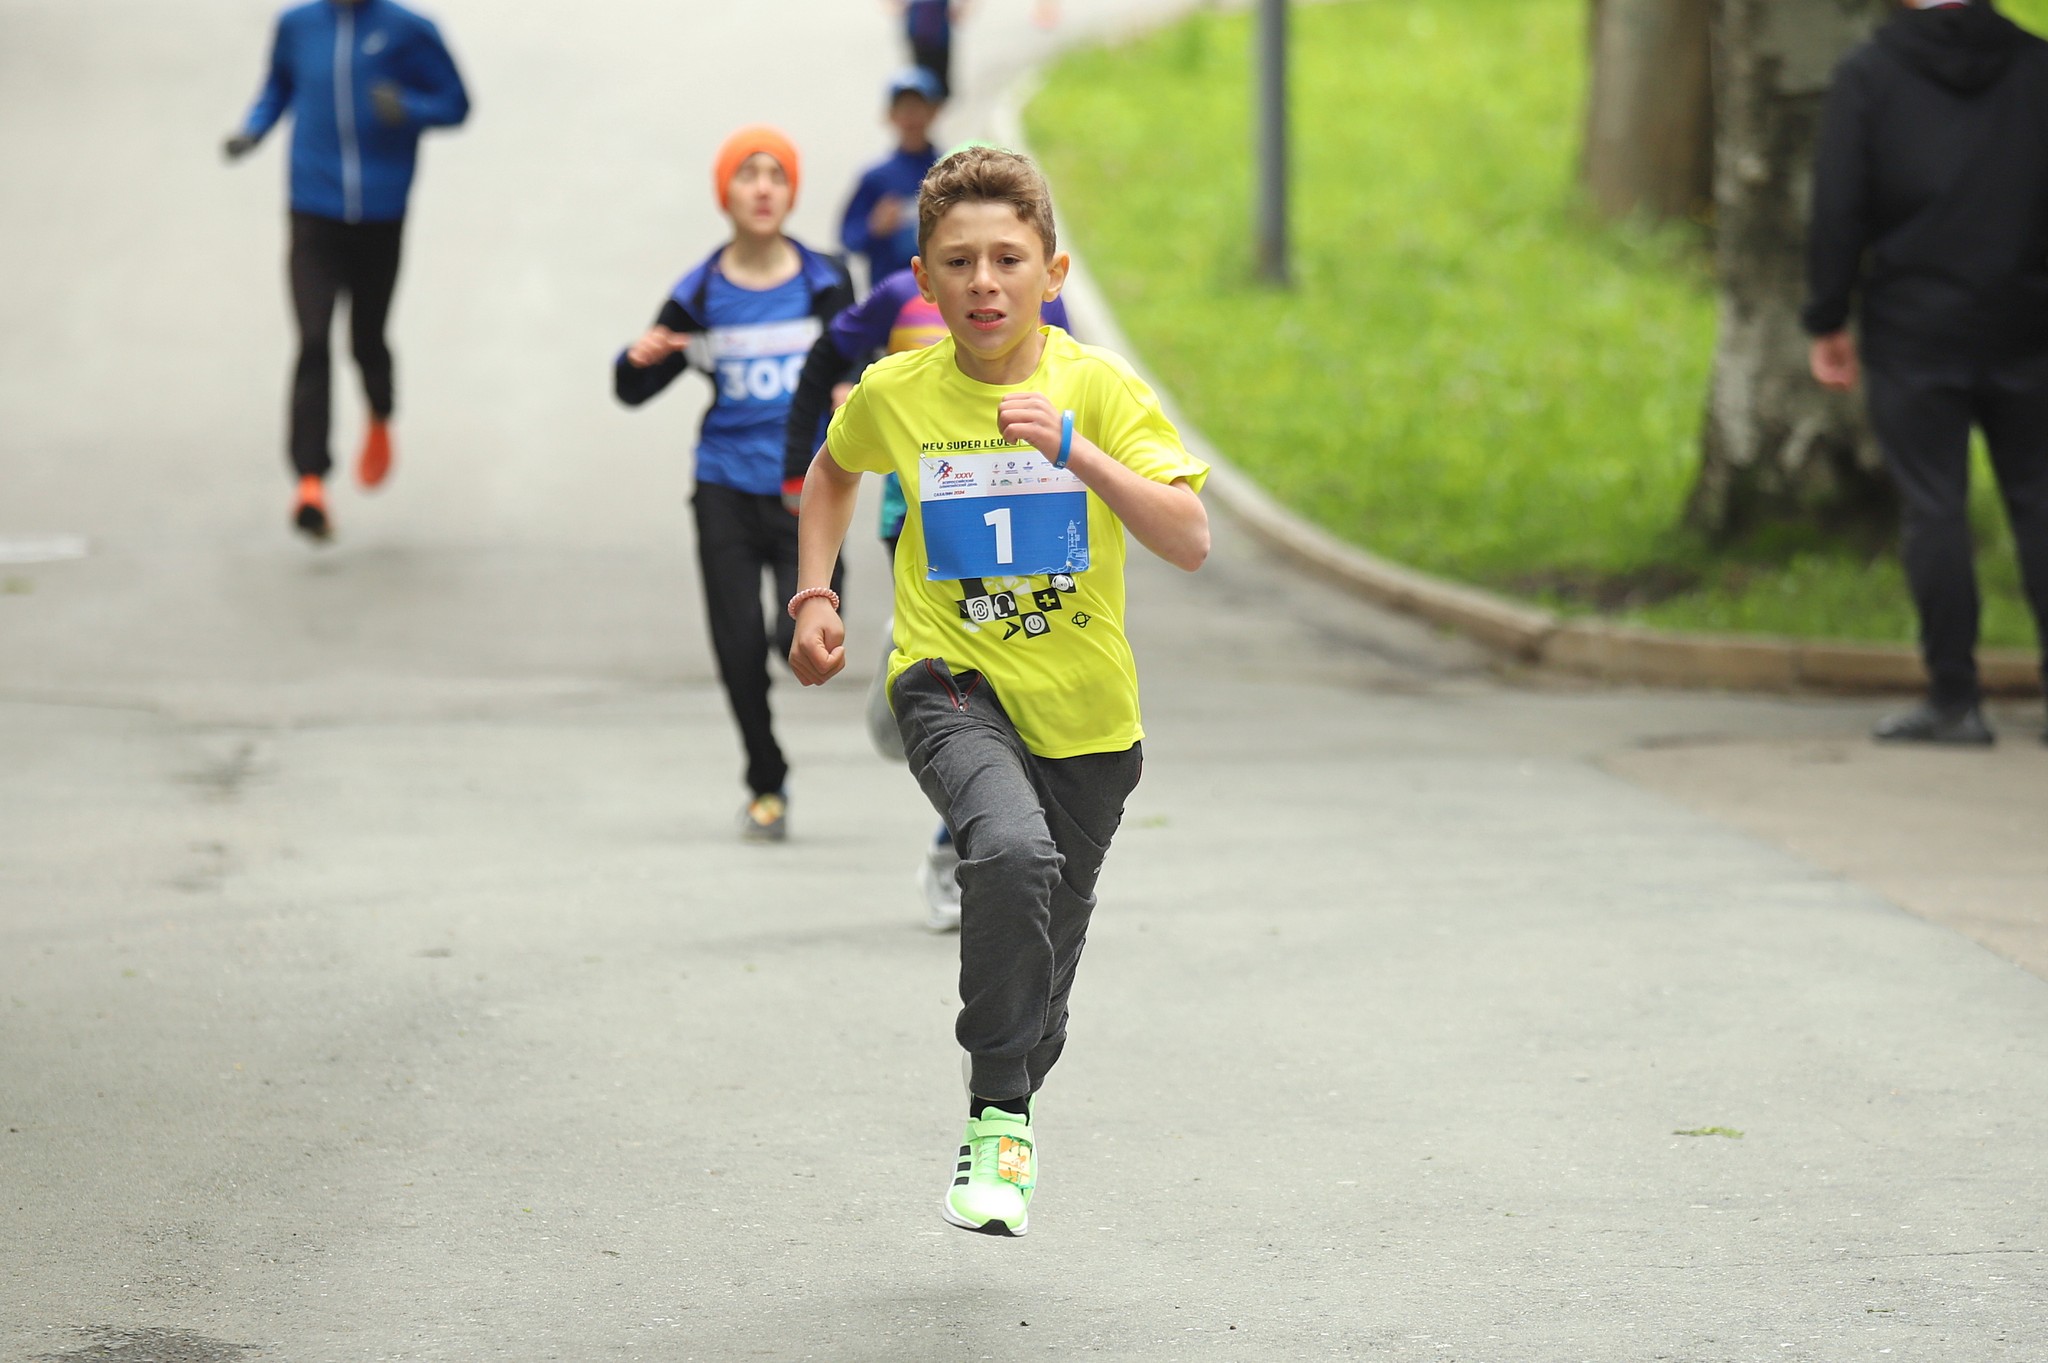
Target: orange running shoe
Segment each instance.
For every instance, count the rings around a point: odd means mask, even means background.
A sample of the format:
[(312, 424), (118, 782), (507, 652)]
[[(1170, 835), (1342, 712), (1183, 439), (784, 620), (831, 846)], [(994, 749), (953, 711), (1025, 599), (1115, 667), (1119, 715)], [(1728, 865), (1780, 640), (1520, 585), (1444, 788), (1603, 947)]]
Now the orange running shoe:
[(388, 421), (372, 417), (358, 458), (356, 471), (360, 485), (366, 489), (374, 489), (383, 483), (390, 471), (393, 455)]
[(297, 529), (314, 541), (323, 543), (331, 539), (331, 527), (325, 506), (323, 481), (318, 475), (304, 475), (299, 481), (293, 521)]

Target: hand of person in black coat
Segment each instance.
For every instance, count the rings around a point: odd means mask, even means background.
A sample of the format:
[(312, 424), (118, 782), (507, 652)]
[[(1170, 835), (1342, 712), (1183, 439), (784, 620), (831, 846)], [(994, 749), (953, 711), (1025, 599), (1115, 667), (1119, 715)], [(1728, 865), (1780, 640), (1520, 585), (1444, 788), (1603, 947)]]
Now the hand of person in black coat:
[(1841, 392), (1854, 392), (1860, 379), (1860, 363), (1855, 337), (1845, 330), (1814, 338), (1810, 354), (1810, 365), (1814, 378), (1826, 389)]

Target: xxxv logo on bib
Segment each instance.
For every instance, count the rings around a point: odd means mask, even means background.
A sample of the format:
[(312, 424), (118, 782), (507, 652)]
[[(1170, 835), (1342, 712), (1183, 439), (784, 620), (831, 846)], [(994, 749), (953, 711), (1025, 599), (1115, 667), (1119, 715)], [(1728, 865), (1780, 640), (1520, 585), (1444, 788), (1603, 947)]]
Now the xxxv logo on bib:
[(925, 457), (920, 460), (919, 498), (930, 580), (1079, 573), (1089, 568), (1088, 512), (1086, 486), (1068, 470), (1056, 469), (1033, 448), (1024, 450)]

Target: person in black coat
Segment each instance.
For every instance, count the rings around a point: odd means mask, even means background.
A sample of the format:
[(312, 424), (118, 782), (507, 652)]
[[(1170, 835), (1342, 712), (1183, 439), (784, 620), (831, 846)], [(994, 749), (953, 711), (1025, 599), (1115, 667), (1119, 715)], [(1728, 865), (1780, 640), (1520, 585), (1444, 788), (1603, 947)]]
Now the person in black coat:
[(1811, 372), (1825, 386), (1846, 392), (1864, 383), (1872, 425), (1903, 502), (1903, 561), (1919, 617), (1930, 692), (1923, 702), (1878, 724), (1880, 740), (1989, 744), (1994, 737), (1983, 716), (1975, 656), (1980, 610), (1967, 510), (1971, 429), (1984, 433), (2018, 547), (2024, 585), (2048, 666), (2048, 44), (2016, 27), (1987, 0), (1902, 0), (1903, 11), (1842, 60), (1828, 98), (1817, 153), (1804, 327), (1812, 336)]

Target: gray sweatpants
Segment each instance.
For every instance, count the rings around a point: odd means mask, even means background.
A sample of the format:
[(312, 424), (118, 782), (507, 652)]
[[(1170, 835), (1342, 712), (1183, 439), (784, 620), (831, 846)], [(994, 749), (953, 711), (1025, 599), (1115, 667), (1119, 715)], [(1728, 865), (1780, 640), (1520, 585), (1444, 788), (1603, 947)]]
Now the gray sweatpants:
[(1069, 996), (1095, 901), (1094, 890), (1107, 850), (1142, 770), (1141, 744), (1120, 752), (1048, 760), (1027, 750), (989, 683), (977, 672), (954, 675), (942, 660), (921, 660), (895, 681), (891, 698), (911, 771), (957, 841), (962, 898), (959, 1043), (972, 1059), (971, 1091), (980, 1098), (1007, 1099), (1037, 1091), (1065, 1044)]

